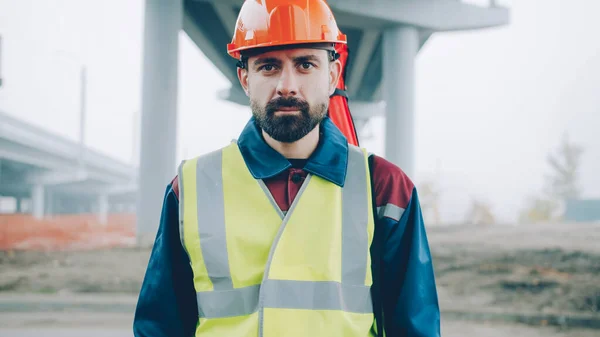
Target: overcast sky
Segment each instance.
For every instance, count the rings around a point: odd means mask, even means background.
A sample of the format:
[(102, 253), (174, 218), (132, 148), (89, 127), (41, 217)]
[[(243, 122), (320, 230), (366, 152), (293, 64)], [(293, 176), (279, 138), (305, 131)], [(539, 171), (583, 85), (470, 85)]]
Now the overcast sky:
[[(563, 133), (568, 132), (571, 139), (585, 148), (581, 173), (581, 184), (587, 197), (600, 197), (600, 91), (600, 19), (600, 0), (520, 0), (500, 2), (511, 6), (512, 20), (510, 26), (473, 32), (443, 33), (432, 36), (417, 58), (416, 109), (416, 182), (435, 176), (441, 184), (443, 201), (442, 210), (447, 219), (460, 220), (472, 198), (488, 200), (499, 220), (509, 221), (515, 219), (526, 198), (539, 192), (547, 169), (546, 154), (558, 146)], [(73, 139), (79, 137), (79, 69), (84, 64), (88, 69), (86, 142), (90, 146), (125, 161), (131, 161), (134, 113), (140, 110), (141, 62), (144, 0), (0, 0), (0, 34), (3, 40), (1, 69), (4, 84), (0, 91), (0, 110)], [(238, 134), (250, 115), (249, 109), (216, 99), (216, 91), (229, 87), (228, 82), (211, 64), (185, 34), (181, 32), (178, 160), (210, 151), (224, 145)], [(363, 144), (371, 151), (383, 155), (383, 120), (375, 120), (372, 125), (376, 138)]]

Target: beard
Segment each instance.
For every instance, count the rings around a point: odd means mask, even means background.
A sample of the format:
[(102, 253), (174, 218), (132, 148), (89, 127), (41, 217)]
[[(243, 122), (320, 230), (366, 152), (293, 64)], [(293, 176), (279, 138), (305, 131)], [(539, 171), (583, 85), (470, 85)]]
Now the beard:
[[(325, 119), (328, 107), (328, 103), (319, 103), (312, 107), (305, 101), (292, 97), (286, 98), (280, 97), (269, 102), (264, 108), (260, 106), (252, 99), (251, 104), (252, 113), (258, 126), (271, 137), (277, 141), (285, 143), (293, 143), (303, 138)], [(299, 114), (291, 115), (276, 116), (275, 112), (282, 108), (293, 108), (299, 111)]]

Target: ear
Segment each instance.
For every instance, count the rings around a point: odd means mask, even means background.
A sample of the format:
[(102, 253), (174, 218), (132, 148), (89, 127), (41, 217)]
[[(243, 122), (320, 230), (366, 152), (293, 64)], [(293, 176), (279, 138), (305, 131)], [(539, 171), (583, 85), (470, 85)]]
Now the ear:
[(340, 60), (335, 60), (335, 61), (329, 63), (329, 94), (330, 96), (334, 93), (338, 83), (342, 70), (342, 65)]
[(241, 85), (247, 96), (249, 95), (248, 90), (248, 71), (247, 69), (239, 68), (238, 66), (237, 71), (237, 75)]

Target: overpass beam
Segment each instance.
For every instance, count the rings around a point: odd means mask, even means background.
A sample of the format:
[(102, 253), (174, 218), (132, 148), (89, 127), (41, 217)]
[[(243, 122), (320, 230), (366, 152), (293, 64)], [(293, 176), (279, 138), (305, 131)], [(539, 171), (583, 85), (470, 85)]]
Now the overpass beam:
[(415, 95), (415, 60), (420, 44), (418, 28), (407, 26), (399, 26), (384, 31), (383, 52), (383, 94), (386, 105), (385, 153), (387, 159), (401, 168), (409, 177), (414, 178), (415, 136), (415, 109), (414, 105)]
[(37, 219), (42, 219), (44, 215), (45, 206), (44, 201), (45, 193), (44, 186), (40, 184), (33, 186), (31, 194), (32, 212), (33, 216)]
[(183, 5), (183, 0), (145, 0), (144, 42), (143, 57), (140, 161), (139, 172), (139, 194), (137, 212), (137, 237), (139, 243), (147, 243), (155, 234), (159, 223), (163, 197), (165, 187), (176, 174), (176, 141), (177, 119), (179, 33), (182, 27)]

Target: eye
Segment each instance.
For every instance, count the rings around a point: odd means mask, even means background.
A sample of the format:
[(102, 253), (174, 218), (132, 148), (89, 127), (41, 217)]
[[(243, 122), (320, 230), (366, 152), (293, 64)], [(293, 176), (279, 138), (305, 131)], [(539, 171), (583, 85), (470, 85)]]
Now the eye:
[(300, 63), (302, 64), (300, 65), (303, 70), (308, 70), (312, 68), (313, 66), (314, 68), (314, 64), (313, 64), (309, 62), (302, 62), (304, 63)]
[(275, 65), (271, 64), (265, 64), (258, 68), (259, 71), (272, 72), (274, 69), (275, 71)]

